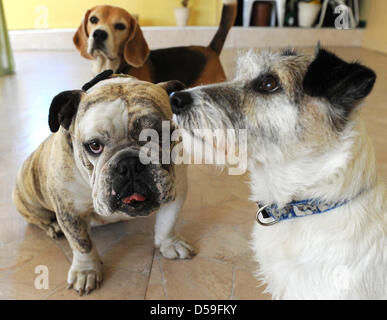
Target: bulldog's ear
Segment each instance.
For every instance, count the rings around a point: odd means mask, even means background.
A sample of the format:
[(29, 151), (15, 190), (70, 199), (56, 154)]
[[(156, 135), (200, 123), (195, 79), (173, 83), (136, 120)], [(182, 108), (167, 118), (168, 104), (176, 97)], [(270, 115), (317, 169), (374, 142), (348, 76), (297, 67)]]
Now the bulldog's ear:
[(322, 49), (318, 49), (314, 61), (310, 64), (303, 81), (303, 87), (305, 92), (309, 95), (315, 97), (324, 97), (336, 108), (340, 109), (342, 116), (347, 117), (356, 106), (355, 102), (367, 96), (371, 91), (376, 79), (376, 74), (370, 69), (356, 62), (352, 63), (348, 63), (342, 60), (332, 53)]
[(90, 10), (87, 10), (83, 18), (81, 23), (73, 37), (73, 42), (75, 46), (84, 58), (90, 59), (94, 58), (87, 52), (89, 35), (87, 31), (87, 25), (89, 18), (90, 13), (93, 9), (88, 9)]
[(133, 17), (130, 17), (129, 26), (130, 24), (129, 36), (124, 47), (124, 51), (123, 53), (125, 61), (130, 65), (134, 67), (139, 67), (143, 66), (145, 62), (148, 58), (150, 53), (150, 50), (146, 42), (140, 27), (137, 22)]
[(81, 97), (85, 93), (80, 90), (71, 90), (69, 91), (65, 91), (60, 93), (54, 97), (51, 103), (49, 111), (49, 125), (51, 132), (58, 132), (60, 125), (64, 127), (67, 131), (71, 124), (73, 118), (77, 111)]
[(172, 92), (179, 91), (186, 89), (186, 86), (181, 81), (177, 80), (170, 80), (172, 81), (163, 82), (156, 84), (160, 86), (165, 90), (169, 96)]

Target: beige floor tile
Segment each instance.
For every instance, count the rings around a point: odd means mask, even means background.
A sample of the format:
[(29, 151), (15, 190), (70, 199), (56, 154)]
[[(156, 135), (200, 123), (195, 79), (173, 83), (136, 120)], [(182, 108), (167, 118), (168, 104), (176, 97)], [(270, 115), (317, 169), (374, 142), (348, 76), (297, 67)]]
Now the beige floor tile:
[[(70, 265), (64, 254), (55, 242), (46, 237), (45, 244), (39, 236), (31, 237), (27, 235), (26, 238), (30, 240), (25, 242), (16, 242), (2, 246), (0, 249), (0, 296), (9, 294), (9, 298), (34, 299), (38, 299), (43, 298), (52, 291), (59, 285), (64, 285)], [(47, 268), (48, 274), (48, 290), (44, 289), (39, 290), (35, 285), (35, 282), (41, 274), (39, 271), (39, 266), (43, 266)], [(37, 233), (41, 233), (39, 229)]]
[(86, 300), (104, 299), (115, 300), (135, 300), (144, 299), (148, 280), (148, 274), (144, 274), (140, 272), (129, 271), (118, 268), (108, 267), (104, 267), (104, 278), (100, 288), (93, 291), (88, 295), (79, 296), (73, 289), (67, 289), (66, 284), (61, 285), (51, 294), (45, 297), (50, 300)]
[(223, 228), (219, 228), (201, 239), (196, 245), (199, 256), (210, 258), (225, 263), (243, 268), (250, 268), (255, 265), (251, 258), (251, 251), (247, 239), (231, 227), (225, 227)]
[(153, 258), (154, 247), (153, 240), (153, 234), (147, 235), (140, 234), (136, 235), (130, 234), (121, 238), (120, 241), (100, 256), (106, 266), (118, 267), (126, 270), (149, 274)]
[(265, 287), (259, 282), (256, 279), (251, 273), (243, 270), (237, 269), (239, 270), (235, 270), (234, 286), (233, 295), (232, 299), (239, 300), (270, 300), (272, 296), (264, 292)]
[(253, 221), (255, 212), (255, 205), (250, 204), (246, 198), (245, 200), (246, 204), (246, 208), (238, 206), (242, 201), (236, 199), (231, 196), (231, 199), (226, 200), (218, 205), (205, 205), (199, 210), (193, 210), (188, 208), (183, 211), (181, 215), (182, 219), (199, 221), (202, 223), (214, 225), (231, 226), (242, 223), (248, 220)]
[(163, 259), (159, 253), (155, 253), (153, 262), (146, 293), (145, 299), (150, 300), (167, 300), (167, 292), (165, 284), (165, 280), (164, 275), (161, 269), (162, 267), (160, 259)]
[[(37, 266), (46, 266), (48, 270), (48, 280), (50, 287), (65, 283), (67, 277), (67, 273), (70, 267), (69, 263), (65, 258), (62, 251), (54, 244), (51, 246), (45, 248), (39, 252), (35, 251), (27, 250), (20, 251), (16, 262), (9, 265), (5, 274), (8, 278), (0, 280), (1, 282), (9, 281), (31, 285), (31, 287), (34, 287), (34, 281), (39, 275), (36, 271)], [(9, 270), (13, 270), (10, 273)]]
[(46, 299), (49, 295), (54, 293), (56, 288), (45, 290), (47, 289), (42, 289), (38, 290), (33, 286), (29, 284), (13, 282), (12, 281), (0, 282), (0, 300), (9, 300), (13, 299), (22, 300), (37, 300)]
[[(155, 289), (155, 283), (158, 288), (147, 294), (147, 299), (162, 299), (164, 292), (167, 299), (181, 299), (185, 300), (192, 299), (201, 299), (205, 300), (220, 299), (229, 299), (231, 295), (232, 285), (232, 266), (209, 259), (204, 258), (197, 256), (190, 260), (170, 260), (155, 256), (153, 268), (157, 274), (159, 268), (162, 277), (160, 282), (160, 276), (151, 276), (151, 280), (148, 287)], [(163, 291), (160, 289), (161, 284)]]

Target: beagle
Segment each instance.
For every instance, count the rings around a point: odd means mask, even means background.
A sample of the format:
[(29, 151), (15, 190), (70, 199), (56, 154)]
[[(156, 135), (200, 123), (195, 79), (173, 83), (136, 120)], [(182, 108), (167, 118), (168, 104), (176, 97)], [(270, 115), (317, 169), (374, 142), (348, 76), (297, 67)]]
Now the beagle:
[(189, 87), (206, 84), (225, 81), (226, 77), (220, 61), (219, 56), (227, 36), (228, 32), (233, 25), (237, 14), (237, 0), (222, 0), (224, 5), (220, 24), (216, 33), (208, 47), (199, 46), (176, 47), (154, 50), (150, 50), (137, 21), (124, 9), (107, 5), (97, 6), (87, 10), (81, 23), (73, 38), (75, 46), (83, 57), (93, 60), (92, 68), (94, 73), (97, 74), (105, 70), (110, 69), (117, 73), (125, 73), (145, 81), (156, 83), (171, 80), (179, 80)]

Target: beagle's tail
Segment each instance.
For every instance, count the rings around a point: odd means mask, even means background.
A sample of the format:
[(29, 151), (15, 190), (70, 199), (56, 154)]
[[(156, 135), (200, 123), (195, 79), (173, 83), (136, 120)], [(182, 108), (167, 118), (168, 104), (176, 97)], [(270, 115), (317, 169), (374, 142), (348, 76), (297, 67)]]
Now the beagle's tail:
[(234, 24), (236, 18), (237, 12), (237, 0), (222, 0), (223, 6), (220, 24), (218, 29), (209, 46), (209, 47), (219, 55), (221, 52), (228, 33), (230, 29)]

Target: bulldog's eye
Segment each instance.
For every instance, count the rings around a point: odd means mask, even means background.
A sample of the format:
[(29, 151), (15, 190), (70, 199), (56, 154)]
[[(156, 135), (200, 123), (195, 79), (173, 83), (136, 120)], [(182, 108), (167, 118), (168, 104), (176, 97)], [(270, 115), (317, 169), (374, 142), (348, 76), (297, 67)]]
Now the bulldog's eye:
[(90, 19), (90, 22), (93, 24), (95, 24), (99, 22), (99, 20), (96, 16), (92, 16)]
[(102, 144), (97, 140), (92, 140), (85, 145), (87, 150), (88, 151), (93, 154), (96, 155), (97, 155), (101, 154), (104, 149), (104, 145)]
[(126, 26), (122, 23), (116, 23), (114, 26), (115, 29), (118, 30), (122, 30), (126, 29)]
[(258, 91), (262, 92), (263, 93), (272, 93), (276, 91), (279, 87), (279, 82), (277, 78), (275, 76), (271, 75), (268, 75), (258, 81)]

